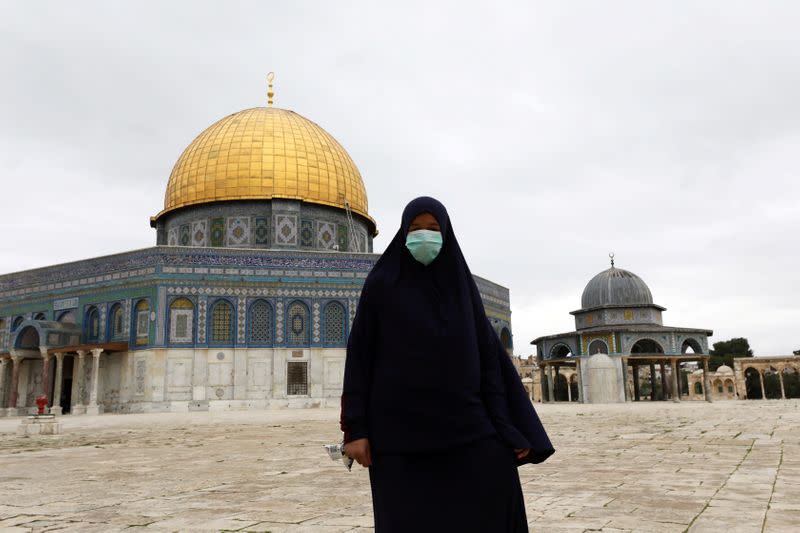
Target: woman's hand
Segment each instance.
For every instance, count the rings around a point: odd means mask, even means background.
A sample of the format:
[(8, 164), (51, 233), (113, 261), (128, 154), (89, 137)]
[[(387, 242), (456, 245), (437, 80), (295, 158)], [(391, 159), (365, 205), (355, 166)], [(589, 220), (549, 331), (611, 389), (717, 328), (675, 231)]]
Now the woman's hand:
[(521, 459), (527, 456), (530, 450), (529, 448), (518, 448), (520, 449), (515, 448), (514, 451), (516, 453), (517, 459)]
[(370, 447), (369, 442), (367, 438), (361, 438), (349, 442), (344, 445), (344, 451), (346, 455), (352, 458), (363, 467), (372, 465)]

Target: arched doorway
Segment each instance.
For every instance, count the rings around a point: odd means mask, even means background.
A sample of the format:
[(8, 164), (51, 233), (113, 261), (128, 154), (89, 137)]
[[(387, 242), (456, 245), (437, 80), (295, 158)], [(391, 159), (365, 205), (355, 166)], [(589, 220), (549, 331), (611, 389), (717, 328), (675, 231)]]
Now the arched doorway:
[(744, 372), (747, 399), (762, 399), (762, 391), (760, 382), (759, 373), (755, 368), (749, 367)]
[(777, 370), (773, 367), (769, 367), (763, 371), (765, 395), (767, 399), (781, 399), (780, 378)]
[(551, 358), (564, 358), (572, 356), (572, 351), (570, 347), (565, 344), (557, 344), (551, 349), (550, 354)]
[(787, 367), (783, 369), (783, 378), (785, 395), (787, 399), (792, 398), (800, 398), (800, 373), (793, 367)]

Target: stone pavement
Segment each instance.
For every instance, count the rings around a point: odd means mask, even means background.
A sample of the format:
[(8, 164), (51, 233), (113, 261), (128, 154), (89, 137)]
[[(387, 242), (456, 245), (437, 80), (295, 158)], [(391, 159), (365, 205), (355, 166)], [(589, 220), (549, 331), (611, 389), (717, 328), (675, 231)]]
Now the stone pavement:
[[(0, 419), (0, 531), (250, 531), (279, 533), (372, 531), (371, 503), (367, 470), (355, 464), (353, 473), (329, 459), (321, 445), (339, 440), (338, 409), (310, 409), (245, 412), (135, 415), (63, 416), (63, 435), (22, 437), (13, 434), (20, 419)], [(781, 532), (800, 531), (800, 401), (648, 403), (620, 405), (536, 405), (558, 452), (545, 463), (520, 467), (530, 528), (533, 532)]]

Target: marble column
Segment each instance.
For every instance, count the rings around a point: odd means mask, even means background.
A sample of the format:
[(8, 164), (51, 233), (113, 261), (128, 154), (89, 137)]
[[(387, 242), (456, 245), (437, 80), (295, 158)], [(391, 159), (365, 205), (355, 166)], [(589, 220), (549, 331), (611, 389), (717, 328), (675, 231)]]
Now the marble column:
[(656, 383), (655, 366), (654, 362), (649, 365), (650, 371), (651, 391), (651, 395), (650, 400), (653, 401), (656, 399)]
[(571, 384), (568, 380), (567, 386), (568, 398), (568, 402), (572, 403), (571, 385)]
[(56, 369), (55, 386), (54, 388), (52, 405), (50, 409), (50, 414), (61, 415), (62, 413), (62, 408), (60, 404), (63, 374), (63, 363), (64, 353), (55, 353), (56, 363)]
[(99, 366), (100, 356), (104, 349), (93, 349), (91, 350), (93, 357), (93, 363), (91, 375), (91, 384), (89, 405), (87, 406), (86, 413), (89, 414), (102, 414), (102, 406), (98, 404), (99, 372)]
[(578, 403), (585, 403), (584, 395), (584, 391), (582, 382), (581, 367), (581, 359), (577, 357), (576, 362), (576, 369), (578, 389)]
[(713, 402), (712, 396), (711, 387), (710, 375), (708, 367), (708, 358), (703, 358), (703, 389), (705, 400), (708, 402)]
[(640, 394), (639, 365), (634, 363), (633, 368), (633, 379), (634, 397), (635, 401), (640, 401)]
[(549, 403), (555, 403), (554, 390), (554, 377), (553, 372), (554, 368), (552, 365), (548, 365), (548, 399)]
[(667, 389), (665, 364), (663, 360), (659, 363), (660, 371), (661, 393), (661, 400), (667, 400)]
[(680, 402), (679, 380), (678, 375), (678, 365), (676, 359), (672, 359), (672, 402)]
[(48, 403), (51, 399), (50, 368), (52, 357), (48, 352), (48, 348), (43, 346), (39, 348), (42, 356), (42, 385), (43, 395), (48, 398)]
[(0, 416), (5, 416), (5, 400), (7, 392), (7, 386), (6, 373), (9, 359), (4, 357), (0, 359)]
[(82, 350), (77, 350), (77, 357), (73, 362), (73, 380), (75, 384), (74, 388), (76, 392), (72, 399), (72, 405), (70, 411), (73, 414), (86, 414), (86, 408), (83, 402), (84, 390), (85, 386), (84, 379), (85, 375), (84, 370), (84, 366), (86, 351)]
[(546, 367), (543, 362), (539, 369), (540, 377), (540, 392), (541, 396), (540, 397), (542, 402), (544, 403), (545, 393), (545, 389), (548, 383), (546, 371)]
[(763, 374), (763, 371), (759, 369), (759, 376), (761, 389), (762, 399), (766, 400), (765, 389)]
[(19, 374), (22, 357), (18, 356), (12, 356), (11, 359), (13, 364), (12, 371), (12, 375), (10, 385), (11, 390), (10, 393), (9, 406), (7, 410), (7, 416), (17, 416), (20, 411), (18, 406), (19, 394), (18, 396), (19, 382)]
[(783, 376), (783, 372), (779, 371), (778, 373), (780, 385), (781, 394), (781, 398), (785, 400), (786, 398), (784, 384)]

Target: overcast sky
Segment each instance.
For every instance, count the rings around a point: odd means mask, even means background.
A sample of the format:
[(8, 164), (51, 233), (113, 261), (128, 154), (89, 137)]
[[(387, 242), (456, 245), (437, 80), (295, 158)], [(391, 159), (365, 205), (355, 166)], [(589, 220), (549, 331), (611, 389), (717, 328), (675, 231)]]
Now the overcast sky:
[(529, 342), (536, 336), (572, 330), (583, 288), (592, 276), (608, 267), (608, 252), (616, 252), (617, 266), (633, 271), (647, 281), (657, 303), (666, 307), (665, 325), (714, 329), (713, 342), (744, 335), (758, 355), (789, 354), (800, 347), (800, 179), (800, 3), (752, 2), (408, 2), (388, 7), (372, 2), (3, 2), (0, 6), (0, 234), (0, 272), (5, 273), (150, 246), (156, 242), (148, 217), (161, 210), (168, 176), (178, 156), (197, 134), (225, 114), (265, 104), (266, 72), (275, 71), (276, 106), (296, 111), (321, 125), (342, 143), (361, 170), (381, 235), (375, 241), (376, 252), (384, 249), (408, 200), (425, 193), (444, 201), (473, 272), (511, 288), (516, 354), (535, 353)]

